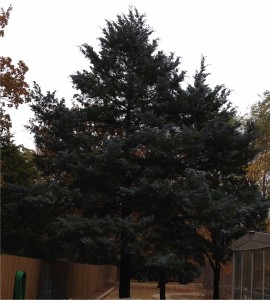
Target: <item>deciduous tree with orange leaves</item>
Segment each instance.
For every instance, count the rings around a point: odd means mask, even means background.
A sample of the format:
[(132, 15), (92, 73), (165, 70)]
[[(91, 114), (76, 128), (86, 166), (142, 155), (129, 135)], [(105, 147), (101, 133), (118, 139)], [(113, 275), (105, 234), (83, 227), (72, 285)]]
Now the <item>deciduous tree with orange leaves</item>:
[[(13, 63), (11, 58), (2, 56), (0, 58), (0, 95), (1, 101), (0, 114), (1, 118), (0, 122), (1, 128), (1, 134), (10, 130), (12, 123), (9, 115), (6, 110), (6, 107), (10, 108), (13, 107), (18, 108), (19, 104), (25, 103), (30, 101), (29, 97), (29, 86), (25, 79), (25, 75), (28, 70), (28, 68), (24, 62), (20, 60), (17, 65)], [(0, 14), (0, 37), (4, 37), (4, 30), (8, 23), (11, 11), (12, 11), (12, 6), (8, 6), (10, 7), (5, 11), (2, 7)]]
[(270, 197), (270, 91), (266, 91), (263, 96), (262, 99), (255, 104), (251, 108), (251, 122), (253, 122), (255, 127), (255, 133), (256, 135), (252, 145), (255, 150), (256, 150), (257, 154), (253, 160), (248, 166), (247, 171), (247, 177), (258, 184), (262, 192), (264, 197)]

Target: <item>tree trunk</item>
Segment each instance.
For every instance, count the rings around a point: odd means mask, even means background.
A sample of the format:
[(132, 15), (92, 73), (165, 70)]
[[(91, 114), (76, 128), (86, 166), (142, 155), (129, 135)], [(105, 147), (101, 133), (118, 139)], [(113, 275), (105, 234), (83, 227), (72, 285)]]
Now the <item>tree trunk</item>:
[(263, 177), (262, 190), (263, 196), (265, 199), (266, 195), (266, 177), (267, 173), (265, 172), (264, 172)]
[(166, 300), (166, 282), (165, 273), (164, 271), (160, 271), (159, 276), (159, 280), (160, 296), (160, 300)]
[(122, 238), (121, 246), (120, 261), (120, 274), (119, 293), (119, 298), (130, 298), (130, 276), (131, 256), (130, 254), (127, 250), (127, 242), (125, 238)]
[(214, 274), (213, 291), (213, 299), (219, 299), (220, 295), (220, 274), (221, 268), (219, 263), (217, 262), (216, 262), (214, 267), (213, 270)]

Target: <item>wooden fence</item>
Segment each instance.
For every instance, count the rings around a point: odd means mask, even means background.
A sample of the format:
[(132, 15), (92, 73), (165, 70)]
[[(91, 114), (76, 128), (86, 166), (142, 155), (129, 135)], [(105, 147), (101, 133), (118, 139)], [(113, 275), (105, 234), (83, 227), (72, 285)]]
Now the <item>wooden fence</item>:
[(91, 295), (97, 290), (103, 287), (110, 282), (115, 282), (117, 279), (117, 267), (109, 265), (92, 265), (73, 263), (69, 263), (36, 259), (7, 255), (1, 255), (1, 299), (12, 299), (15, 275), (17, 270), (21, 270), (26, 272), (26, 286), (25, 299), (63, 299), (68, 298), (79, 299), (91, 299)]

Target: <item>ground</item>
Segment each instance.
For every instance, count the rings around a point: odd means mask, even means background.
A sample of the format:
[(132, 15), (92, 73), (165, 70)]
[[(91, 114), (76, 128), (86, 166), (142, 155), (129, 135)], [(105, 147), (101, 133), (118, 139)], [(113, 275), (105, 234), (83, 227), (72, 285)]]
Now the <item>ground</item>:
[[(213, 273), (211, 269), (210, 265), (206, 264), (201, 270), (201, 276), (193, 283), (182, 285), (175, 282), (171, 282), (166, 285), (166, 294), (167, 300), (182, 299), (182, 300), (199, 299), (212, 299), (212, 293)], [(142, 283), (135, 280), (131, 280), (131, 299), (159, 299), (159, 290), (157, 287), (157, 282), (146, 282)], [(229, 263), (222, 267), (220, 287), (220, 299), (231, 299), (232, 266), (233, 264)], [(118, 285), (113, 283), (106, 286), (100, 290), (94, 293), (93, 299), (118, 299)]]
[[(205, 291), (202, 286), (202, 285), (198, 283), (194, 283), (186, 285), (181, 285), (177, 283), (168, 283), (166, 286), (166, 295), (167, 299), (205, 299)], [(157, 288), (157, 283), (155, 282), (140, 283), (132, 280), (131, 285), (131, 299), (159, 299), (159, 288)], [(103, 299), (118, 299), (118, 288), (116, 288)]]

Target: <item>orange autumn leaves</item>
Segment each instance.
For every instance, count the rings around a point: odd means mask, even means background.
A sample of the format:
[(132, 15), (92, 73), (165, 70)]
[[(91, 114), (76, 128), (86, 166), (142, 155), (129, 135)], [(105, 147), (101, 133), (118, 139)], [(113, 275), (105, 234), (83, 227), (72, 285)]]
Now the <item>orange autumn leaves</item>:
[(24, 103), (27, 98), (29, 94), (29, 85), (25, 81), (25, 74), (29, 69), (23, 61), (19, 61), (17, 66), (13, 66), (11, 57), (0, 57), (1, 82), (1, 89), (2, 97), (8, 97), (9, 99), (8, 107), (18, 107), (18, 105)]
[[(28, 68), (24, 62), (20, 60), (17, 65), (12, 63), (12, 59), (9, 57), (0, 56), (0, 97), (1, 101), (0, 110), (0, 117), (1, 133), (8, 131), (12, 126), (10, 115), (6, 111), (6, 107), (10, 108), (13, 107), (18, 108), (19, 104), (25, 103), (30, 101), (29, 96), (29, 86), (25, 79), (25, 75), (28, 70)], [(4, 37), (4, 30), (8, 23), (12, 6), (8, 6), (10, 7), (5, 11), (2, 7), (0, 14), (0, 37)]]
[(247, 167), (247, 178), (257, 183), (261, 190), (264, 196), (270, 197), (270, 92), (266, 91), (259, 101), (251, 107), (251, 118), (255, 125), (256, 133), (256, 137), (252, 144), (253, 148), (257, 151), (257, 154), (253, 160)]

